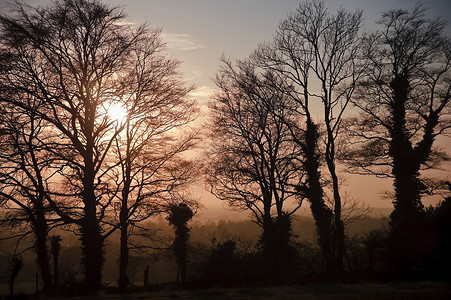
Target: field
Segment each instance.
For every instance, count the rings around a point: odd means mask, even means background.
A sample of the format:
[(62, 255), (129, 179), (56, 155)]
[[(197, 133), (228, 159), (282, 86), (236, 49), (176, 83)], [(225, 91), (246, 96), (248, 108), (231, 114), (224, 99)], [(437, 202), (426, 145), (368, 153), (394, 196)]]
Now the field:
[[(171, 290), (155, 292), (137, 292), (123, 295), (103, 293), (97, 296), (68, 298), (74, 300), (116, 300), (171, 299), (271, 299), (376, 299), (451, 299), (451, 282), (439, 282), (426, 281), (422, 282), (375, 283), (365, 283), (346, 285), (337, 284), (323, 285), (303, 285), (272, 287), (256, 287), (229, 289), (219, 289), (193, 290), (179, 291)], [(2, 285), (1, 289), (2, 295), (6, 291), (6, 287)], [(51, 299), (58, 300), (64, 298), (52, 298)], [(30, 297), (31, 300), (36, 297)]]

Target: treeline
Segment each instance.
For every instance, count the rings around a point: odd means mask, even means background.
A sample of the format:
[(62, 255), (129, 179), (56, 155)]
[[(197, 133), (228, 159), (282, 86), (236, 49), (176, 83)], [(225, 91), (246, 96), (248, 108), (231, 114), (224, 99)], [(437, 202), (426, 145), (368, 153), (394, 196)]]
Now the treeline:
[[(233, 245), (235, 258), (243, 254), (258, 253), (258, 243), (261, 233), (261, 228), (249, 220), (221, 220), (217, 222), (207, 221), (199, 221), (195, 216), (190, 224), (190, 236), (188, 247), (187, 282), (207, 280), (208, 276), (203, 278), (203, 272), (207, 267), (207, 258), (211, 255), (216, 256), (217, 251), (226, 245)], [(131, 286), (141, 287), (143, 284), (145, 268), (149, 266), (148, 280), (149, 286), (174, 281), (177, 274), (177, 264), (170, 246), (174, 236), (174, 230), (165, 219), (160, 218), (146, 224), (147, 227), (156, 229), (156, 234), (151, 238), (159, 241), (159, 249), (149, 249), (141, 251), (133, 251), (130, 257), (130, 264), (128, 268), (128, 275)], [(79, 263), (81, 258), (80, 240), (71, 232), (65, 231), (57, 231), (53, 233), (60, 237), (60, 251), (58, 265), (59, 282), (61, 286), (65, 286), (68, 290), (77, 288), (79, 283), (83, 281), (82, 270)], [(314, 220), (310, 217), (304, 216), (293, 219), (294, 239), (298, 245), (303, 245), (303, 256), (313, 259), (317, 250), (315, 226)], [(116, 232), (110, 239), (105, 248), (105, 263), (103, 273), (103, 279), (109, 286), (115, 286), (118, 276), (118, 259), (120, 252), (119, 236)], [(381, 232), (387, 232), (388, 221), (387, 217), (365, 217), (353, 223), (348, 229), (348, 235), (354, 243), (358, 240), (360, 241), (372, 231)], [(18, 275), (16, 282), (28, 282), (34, 285), (35, 275), (39, 271), (35, 266), (35, 255), (31, 250), (22, 254), (23, 266)], [(0, 280), (5, 284), (9, 283), (10, 267), (8, 260), (15, 246), (15, 241), (4, 241), (2, 245), (2, 255), (0, 269)], [(34, 241), (30, 238), (23, 242), (24, 247), (31, 247)], [(146, 238), (142, 237), (136, 242), (143, 245), (147, 243)], [(221, 268), (213, 264), (208, 267), (219, 272)], [(310, 270), (304, 260), (305, 266), (299, 270)], [(315, 260), (316, 264), (320, 260)]]
[(446, 34), (446, 21), (441, 18), (428, 18), (424, 7), (418, 3), (412, 10), (394, 9), (383, 12), (378, 22), (378, 30), (362, 33), (363, 19), (361, 10), (350, 12), (342, 8), (331, 14), (323, 1), (304, 1), (280, 23), (272, 41), (263, 43), (246, 58), (234, 60), (224, 57), (215, 80), (219, 90), (210, 103), (210, 138), (213, 144), (207, 151), (208, 160), (206, 177), (213, 194), (236, 209), (251, 211), (254, 221), (262, 227), (261, 250), (269, 274), (281, 274), (291, 266), (296, 253), (291, 247), (292, 217), (301, 205), (309, 204), (316, 225), (322, 272), (333, 277), (347, 271), (346, 261), (347, 247), (346, 225), (355, 218), (366, 213), (365, 207), (351, 200), (342, 188), (343, 172), (393, 179), (392, 197), (394, 209), (390, 216), (387, 253), (390, 267), (394, 274), (409, 276), (428, 267), (424, 260), (429, 254), (438, 229), (434, 225), (434, 215), (446, 211), (446, 202), (435, 213), (425, 208), (421, 201), (424, 196), (438, 194), (449, 197), (448, 178), (427, 178), (425, 170), (433, 169), (448, 161), (448, 153), (435, 144), (436, 139), (450, 130), (451, 76), (450, 41)]
[[(41, 8), (33, 8), (19, 2), (12, 5), (10, 15), (0, 15), (0, 185), (1, 223), (17, 229), (3, 239), (32, 240), (32, 245), (18, 247), (11, 259), (11, 294), (15, 277), (23, 265), (19, 251), (33, 248), (45, 294), (61, 288), (57, 268), (62, 249), (60, 230), (71, 230), (80, 242), (82, 281), (76, 281), (78, 291), (96, 293), (102, 286), (106, 243), (119, 243), (118, 284), (122, 292), (130, 286), (131, 255), (166, 248), (176, 263), (176, 281), (223, 283), (273, 284), (324, 279), (364, 278), (381, 269), (388, 273), (385, 277), (440, 276), (449, 265), (449, 221), (450, 184), (447, 178), (428, 178), (425, 171), (437, 168), (448, 160), (448, 154), (435, 143), (437, 139), (448, 134), (451, 127), (451, 50), (445, 19), (427, 17), (425, 8), (420, 4), (411, 10), (393, 9), (382, 13), (377, 30), (363, 32), (363, 11), (350, 12), (342, 8), (331, 14), (323, 1), (304, 1), (280, 23), (272, 40), (262, 44), (246, 58), (235, 60), (223, 57), (215, 81), (218, 88), (210, 100), (208, 122), (202, 131), (191, 126), (200, 111), (192, 94), (194, 87), (183, 80), (179, 70), (180, 62), (168, 56), (159, 30), (127, 23), (121, 9), (104, 4), (98, 0), (59, 0)], [(250, 213), (251, 219), (261, 230), (256, 241), (215, 240), (207, 247), (190, 243), (190, 221), (200, 207), (190, 193), (190, 185), (203, 180), (213, 194), (234, 209)], [(348, 233), (352, 223), (368, 214), (369, 208), (355, 200), (341, 189), (345, 172), (393, 179), (393, 207), (387, 231), (376, 231), (355, 239)], [(296, 239), (296, 215), (302, 206), (310, 206), (315, 226), (315, 240), (307, 243)], [(174, 233), (173, 240), (146, 221), (155, 216), (165, 218)], [(444, 200), (435, 207), (425, 208), (421, 199), (427, 195), (441, 195)]]

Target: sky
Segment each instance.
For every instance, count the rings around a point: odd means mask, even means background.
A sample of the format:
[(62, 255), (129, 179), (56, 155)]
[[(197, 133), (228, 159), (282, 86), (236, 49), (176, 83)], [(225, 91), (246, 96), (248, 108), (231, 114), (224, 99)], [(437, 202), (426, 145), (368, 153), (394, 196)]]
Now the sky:
[[(149, 22), (151, 26), (162, 28), (162, 34), (172, 55), (183, 62), (182, 67), (186, 80), (193, 82), (197, 85), (196, 96), (200, 105), (206, 105), (211, 94), (216, 87), (212, 81), (220, 65), (219, 58), (224, 55), (233, 59), (247, 57), (261, 42), (270, 41), (279, 23), (289, 12), (294, 11), (299, 4), (300, 0), (134, 0), (125, 2), (121, 0), (110, 0), (111, 4), (124, 5), (124, 10), (131, 21), (140, 23)], [(368, 203), (371, 207), (392, 207), (391, 200), (383, 196), (384, 191), (391, 188), (391, 181), (368, 176), (355, 176), (347, 175), (344, 190), (348, 191), (354, 199)], [(380, 16), (381, 12), (394, 8), (412, 9), (418, 1), (409, 0), (326, 0), (326, 5), (332, 13), (341, 7), (351, 11), (362, 8), (365, 21), (365, 29), (373, 29), (376, 21)], [(424, 2), (429, 9), (428, 13), (434, 17), (439, 15), (451, 21), (451, 0), (430, 0)], [(219, 200), (215, 200), (207, 191), (197, 193), (207, 208), (212, 208), (222, 205)], [(304, 205), (304, 210), (308, 211), (308, 205)], [(432, 200), (426, 203), (433, 203), (437, 200)]]
[[(231, 58), (244, 58), (257, 48), (258, 43), (270, 41), (280, 20), (286, 17), (290, 11), (294, 11), (299, 4), (300, 0), (128, 0), (103, 0), (104, 3), (109, 3), (113, 6), (121, 6), (126, 14), (129, 21), (138, 24), (148, 22), (151, 27), (157, 27), (162, 29), (162, 35), (172, 55), (183, 62), (182, 67), (186, 80), (195, 83), (198, 87), (195, 95), (202, 106), (207, 103), (208, 97), (215, 87), (212, 81), (219, 66), (219, 59), (222, 54)], [(325, 0), (327, 6), (332, 13), (341, 6), (350, 11), (362, 8), (365, 21), (365, 28), (372, 29), (381, 12), (393, 8), (401, 8), (410, 9), (415, 6), (417, 0)], [(440, 15), (451, 21), (451, 0), (429, 0), (423, 2), (429, 9), (430, 16), (436, 16)], [(47, 4), (49, 0), (22, 0), (33, 6)], [(13, 0), (0, 0), (0, 11), (6, 11), (5, 5)]]
[[(164, 37), (172, 54), (183, 62), (183, 70), (187, 80), (195, 82), (198, 86), (197, 94), (201, 104), (207, 103), (209, 95), (215, 87), (212, 81), (219, 66), (219, 59), (222, 54), (233, 59), (247, 57), (261, 42), (270, 41), (281, 19), (285, 18), (290, 11), (294, 11), (299, 4), (300, 0), (149, 0), (108, 0), (111, 4), (124, 5), (124, 9), (131, 21), (140, 23), (148, 21), (151, 26), (162, 28)], [(325, 0), (326, 4), (331, 12), (335, 11), (341, 6), (350, 11), (362, 8), (365, 19), (365, 28), (372, 28), (379, 17), (381, 12), (393, 8), (412, 9), (418, 1), (409, 0)], [(451, 0), (430, 0), (425, 2), (425, 6), (430, 8), (429, 13), (433, 16), (441, 15), (451, 21)]]
[[(244, 58), (257, 48), (259, 43), (271, 40), (280, 20), (286, 17), (290, 11), (294, 11), (299, 4), (300, 0), (128, 0), (104, 0), (103, 3), (109, 3), (113, 6), (121, 6), (126, 14), (129, 21), (138, 24), (148, 22), (151, 27), (157, 27), (162, 29), (162, 37), (167, 44), (169, 53), (175, 58), (182, 61), (182, 70), (186, 80), (196, 85), (197, 89), (193, 95), (198, 101), (201, 106), (205, 106), (215, 87), (212, 81), (220, 65), (219, 58), (224, 55), (233, 59)], [(415, 0), (325, 0), (330, 12), (336, 11), (340, 6), (350, 11), (362, 8), (365, 21), (364, 28), (369, 29), (375, 28), (375, 22), (383, 11), (394, 8), (412, 9), (418, 1)], [(385, 181), (371, 177), (358, 177), (348, 176), (348, 188), (357, 199), (365, 200), (373, 207), (391, 207), (391, 200), (381, 198), (381, 193), (391, 185), (390, 181)], [(441, 16), (451, 22), (451, 0), (430, 0), (422, 2), (429, 8), (428, 13), (431, 17)], [(206, 193), (202, 193), (206, 206), (219, 205)], [(24, 2), (33, 6), (45, 4), (50, 1), (40, 0), (25, 0)], [(6, 12), (6, 4), (9, 0), (0, 0), (0, 12)], [(448, 32), (451, 37), (451, 24)]]

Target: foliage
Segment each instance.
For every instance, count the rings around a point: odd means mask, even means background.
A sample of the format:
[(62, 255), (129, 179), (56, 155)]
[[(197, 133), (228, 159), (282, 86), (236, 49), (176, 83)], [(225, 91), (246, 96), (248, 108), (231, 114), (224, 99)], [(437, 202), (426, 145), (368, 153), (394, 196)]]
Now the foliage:
[(392, 267), (402, 272), (409, 272), (415, 268), (416, 262), (429, 248), (428, 235), (429, 222), (426, 217), (421, 199), (424, 194), (432, 194), (443, 184), (422, 178), (422, 170), (434, 168), (447, 159), (446, 153), (434, 146), (437, 138), (448, 133), (451, 123), (449, 116), (451, 107), (451, 62), (450, 41), (445, 32), (446, 21), (440, 18), (430, 19), (426, 17), (424, 7), (418, 4), (412, 11), (393, 9), (383, 13), (379, 21), (382, 29), (368, 36), (365, 48), (366, 57), (370, 60), (365, 77), (358, 83), (356, 96), (352, 102), (361, 110), (362, 115), (353, 119), (350, 128), (352, 139), (358, 146), (344, 155), (356, 172), (393, 178), (394, 194), (394, 210), (391, 216), (390, 251)]
[(173, 251), (178, 265), (177, 280), (185, 281), (186, 277), (187, 253), (187, 245), (189, 237), (189, 233), (190, 229), (187, 227), (187, 223), (194, 215), (192, 211), (188, 205), (183, 203), (171, 206), (169, 214), (167, 218), (170, 224), (174, 226), (175, 230), (175, 238), (172, 245)]

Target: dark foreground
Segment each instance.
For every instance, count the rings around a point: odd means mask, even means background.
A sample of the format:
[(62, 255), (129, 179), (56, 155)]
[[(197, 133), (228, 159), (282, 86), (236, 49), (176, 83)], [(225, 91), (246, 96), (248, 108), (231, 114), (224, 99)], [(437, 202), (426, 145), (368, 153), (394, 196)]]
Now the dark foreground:
[[(350, 285), (338, 284), (303, 285), (272, 287), (252, 287), (246, 288), (193, 290), (177, 291), (171, 290), (155, 292), (135, 292), (127, 294), (112, 294), (102, 293), (97, 296), (66, 298), (61, 298), (55, 297), (49, 298), (54, 300), (63, 299), (68, 299), (79, 300), (83, 299), (92, 300), (125, 300), (158, 299), (407, 299), (451, 299), (451, 282), (442, 282), (425, 281), (421, 282), (374, 283), (348, 284)], [(42, 296), (38, 298), (35, 296), (12, 298), (13, 299), (48, 299)], [(9, 299), (9, 297), (4, 298), (0, 296), (0, 299)]]

